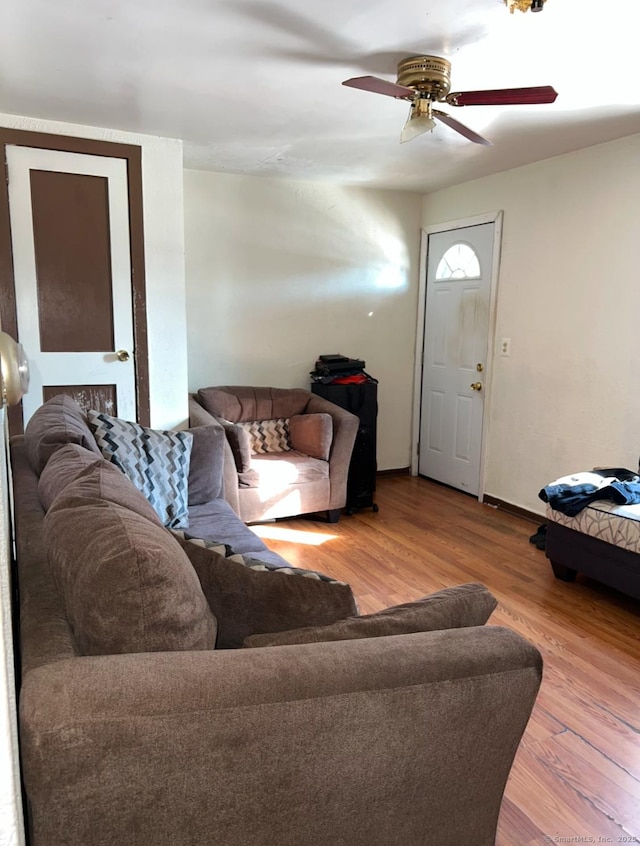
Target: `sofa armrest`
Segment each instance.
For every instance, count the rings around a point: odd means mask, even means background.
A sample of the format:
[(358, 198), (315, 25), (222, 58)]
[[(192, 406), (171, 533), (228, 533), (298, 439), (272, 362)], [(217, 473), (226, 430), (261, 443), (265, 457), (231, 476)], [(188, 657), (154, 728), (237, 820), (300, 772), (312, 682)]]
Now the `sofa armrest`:
[(351, 457), (359, 424), (359, 417), (318, 395), (311, 395), (305, 411), (309, 413), (328, 413), (333, 419), (333, 439), (329, 457), (330, 499), (329, 510), (339, 509), (345, 506), (347, 494), (347, 482)]
[[(223, 471), (223, 484), (224, 498), (239, 516), (240, 512), (238, 493), (238, 477), (234, 457), (225, 432), (223, 442), (223, 454), (224, 458)], [(218, 426), (224, 433), (224, 429), (215, 417), (210, 414), (197, 400), (194, 396), (189, 394), (189, 423), (190, 427), (201, 426)]]
[(135, 840), (137, 846), (189, 846), (210, 843), (220, 846), (325, 846), (332, 843), (372, 846), (474, 843), (478, 846), (493, 844), (504, 786), (542, 678), (540, 653), (514, 632), (494, 627), (481, 627), (363, 640), (246, 650), (147, 654), (76, 658), (41, 667), (28, 674), (20, 697), (24, 780), (32, 814), (33, 846), (110, 846)]

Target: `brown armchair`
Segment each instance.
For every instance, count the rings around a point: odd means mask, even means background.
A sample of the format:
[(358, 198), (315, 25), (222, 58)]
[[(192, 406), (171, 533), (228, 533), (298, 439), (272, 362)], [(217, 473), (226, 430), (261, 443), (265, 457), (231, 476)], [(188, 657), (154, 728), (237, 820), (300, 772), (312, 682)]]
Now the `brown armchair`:
[(328, 522), (337, 522), (346, 501), (347, 476), (358, 425), (357, 417), (323, 398), (303, 389), (284, 389), (268, 387), (220, 386), (200, 389), (190, 400), (190, 425), (212, 425), (213, 419), (225, 428), (227, 439), (225, 454), (225, 497), (245, 522), (250, 522), (326, 511)]

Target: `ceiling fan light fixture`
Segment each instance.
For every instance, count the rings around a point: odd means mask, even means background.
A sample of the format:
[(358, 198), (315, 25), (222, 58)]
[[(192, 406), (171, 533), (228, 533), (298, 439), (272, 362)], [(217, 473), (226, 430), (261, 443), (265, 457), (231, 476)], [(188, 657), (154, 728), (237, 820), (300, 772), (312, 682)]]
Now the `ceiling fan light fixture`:
[(432, 105), (430, 100), (424, 98), (420, 98), (412, 102), (407, 120), (402, 130), (400, 138), (400, 143), (405, 143), (433, 129), (437, 125), (432, 116)]
[(505, 5), (509, 8), (510, 13), (512, 13), (517, 9), (523, 12), (527, 12), (530, 8), (532, 12), (537, 12), (542, 11), (546, 0), (504, 0)]
[[(491, 142), (457, 120), (434, 106), (442, 103), (457, 107), (470, 106), (495, 106), (552, 104), (559, 95), (551, 85), (541, 86), (451, 92), (450, 62), (440, 57), (429, 55), (408, 57), (399, 62), (396, 83), (391, 83), (384, 79), (372, 76), (355, 77), (344, 81), (345, 86), (383, 95), (410, 102), (411, 106), (408, 118), (401, 133), (400, 142), (404, 143), (434, 129), (436, 122), (441, 122), (471, 142), (490, 147)], [(520, 8), (541, 9), (545, 0), (504, 0), (505, 4)]]

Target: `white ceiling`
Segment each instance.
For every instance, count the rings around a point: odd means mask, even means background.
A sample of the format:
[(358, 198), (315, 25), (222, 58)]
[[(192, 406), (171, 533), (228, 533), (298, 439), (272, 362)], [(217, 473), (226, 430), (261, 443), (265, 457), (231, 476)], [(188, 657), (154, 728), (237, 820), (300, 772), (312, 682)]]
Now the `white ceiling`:
[[(501, 0), (153, 0), (5, 0), (0, 28), (0, 112), (183, 138), (186, 167), (277, 177), (319, 180), (425, 192), (640, 131), (638, 27), (640, 17), (637, 0), (548, 0), (542, 13), (509, 13)], [(452, 91), (551, 84), (560, 93), (554, 105), (444, 108), (495, 143), (492, 148), (473, 144), (440, 123), (435, 131), (400, 146), (399, 134), (409, 109), (405, 102), (341, 86), (342, 79), (371, 73), (393, 81), (399, 59), (421, 53), (440, 55), (452, 61)]]

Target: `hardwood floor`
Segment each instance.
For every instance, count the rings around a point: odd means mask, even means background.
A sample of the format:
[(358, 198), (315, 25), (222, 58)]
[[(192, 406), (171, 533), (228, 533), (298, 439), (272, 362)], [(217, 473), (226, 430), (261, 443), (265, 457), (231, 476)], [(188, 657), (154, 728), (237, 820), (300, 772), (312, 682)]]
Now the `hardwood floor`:
[(363, 511), (332, 524), (296, 519), (253, 527), (269, 545), (297, 566), (318, 569), (350, 583), (358, 599), (362, 614), (421, 597), (443, 587), (476, 580), (485, 584), (500, 602), (489, 623), (515, 629), (541, 650), (545, 663), (543, 683), (507, 785), (496, 846), (516, 846), (560, 842), (640, 843), (640, 604), (581, 576), (572, 585), (555, 580), (545, 554), (527, 541), (538, 527), (533, 523), (480, 504), (471, 497), (421, 479), (399, 476), (380, 478), (376, 498), (380, 512)]

